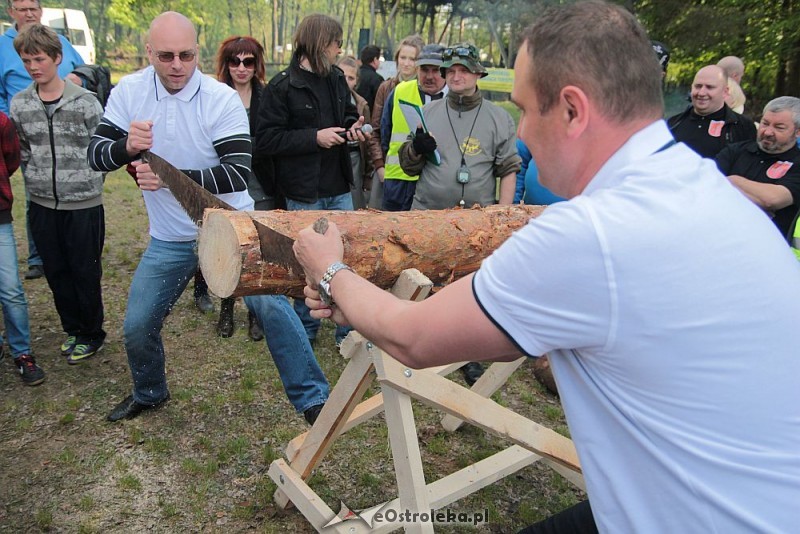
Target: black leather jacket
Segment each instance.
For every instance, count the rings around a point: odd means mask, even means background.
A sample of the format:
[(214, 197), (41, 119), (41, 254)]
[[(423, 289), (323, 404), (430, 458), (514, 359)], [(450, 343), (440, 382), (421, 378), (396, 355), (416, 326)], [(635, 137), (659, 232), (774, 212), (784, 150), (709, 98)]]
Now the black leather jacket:
[[(267, 156), (272, 158), (278, 190), (286, 197), (301, 202), (311, 203), (318, 201), (318, 188), (321, 152), (322, 148), (317, 145), (316, 137), (320, 122), (320, 103), (302, 78), (298, 61), (294, 57), (289, 67), (272, 78), (264, 90), (259, 107), (255, 151), (259, 157)], [(334, 79), (332, 85), (335, 91), (336, 108), (334, 112), (337, 124), (344, 128), (350, 128), (358, 119), (358, 113), (350, 98), (349, 90), (343, 72), (335, 66), (330, 74)], [(327, 149), (338, 151), (342, 175), (352, 184), (352, 169), (346, 143)]]

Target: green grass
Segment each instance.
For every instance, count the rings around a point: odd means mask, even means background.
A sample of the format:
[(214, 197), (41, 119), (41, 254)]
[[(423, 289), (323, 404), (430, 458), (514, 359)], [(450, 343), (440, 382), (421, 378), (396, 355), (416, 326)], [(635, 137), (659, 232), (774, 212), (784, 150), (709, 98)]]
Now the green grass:
[[(103, 287), (108, 339), (103, 352), (81, 366), (68, 366), (57, 350), (64, 336), (45, 280), (25, 281), (35, 356), (48, 375), (42, 387), (25, 388), (7, 361), (0, 364), (0, 444), (6, 452), (0, 456), (0, 532), (133, 532), (153, 530), (169, 532), (313, 532), (298, 510), (280, 511), (272, 501), (276, 486), (266, 473), (272, 461), (284, 457), (285, 444), (309, 427), (287, 400), (277, 370), (263, 343), (253, 343), (246, 337), (247, 313), (240, 301), (235, 308), (236, 333), (228, 340), (215, 335), (216, 316), (197, 313), (190, 293), (182, 296), (168, 318), (162, 332), (167, 356), (166, 369), (172, 399), (164, 408), (115, 425), (104, 421), (110, 409), (130, 393), (131, 384), (123, 340), (122, 327), (131, 276), (147, 243), (147, 222), (141, 197), (130, 177), (122, 171), (109, 174), (105, 185), (106, 232)], [(364, 508), (397, 497), (391, 450), (383, 414), (342, 435), (307, 481), (313, 490), (337, 512), (340, 500), (355, 508)], [(584, 496), (546, 468), (535, 464), (453, 504), (464, 511), (489, 509), (492, 520), (487, 532), (511, 532)], [(468, 425), (453, 434), (441, 429), (439, 412), (415, 402), (414, 409), (428, 483), (499, 451), (509, 443)], [(557, 400), (537, 385), (528, 366), (523, 366), (493, 398), (548, 427), (566, 434), (566, 427)], [(324, 323), (314, 350), (332, 385), (346, 365), (333, 344), (333, 325)], [(25, 243), (22, 177), (13, 176), (15, 230), (20, 269), (24, 269)], [(367, 395), (381, 391), (374, 384)]]

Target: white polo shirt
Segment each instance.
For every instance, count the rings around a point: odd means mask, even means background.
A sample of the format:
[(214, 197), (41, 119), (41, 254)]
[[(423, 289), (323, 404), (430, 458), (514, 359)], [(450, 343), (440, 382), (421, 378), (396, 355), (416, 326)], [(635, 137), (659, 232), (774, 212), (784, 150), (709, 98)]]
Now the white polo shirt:
[(797, 336), (800, 313), (800, 266), (767, 217), (727, 181), (710, 160), (703, 160), (682, 143), (659, 151), (672, 139), (662, 120), (635, 134), (600, 170), (580, 197), (553, 205), (518, 232), (484, 262), (473, 283), (476, 298), (489, 317), (528, 355), (549, 354), (571, 432), (582, 464), (595, 519), (601, 531), (639, 533), (668, 532), (793, 532), (800, 526), (800, 343)]
[[(215, 141), (239, 134), (249, 137), (249, 125), (245, 109), (235, 90), (196, 70), (185, 87), (176, 94), (169, 94), (151, 66), (122, 78), (111, 94), (104, 118), (114, 124), (127, 129), (132, 121), (153, 120), (153, 151), (179, 169), (203, 169), (219, 165), (219, 157), (214, 148)], [(165, 241), (190, 241), (197, 238), (197, 228), (168, 189), (163, 188), (156, 191), (142, 191), (150, 223), (150, 236)], [(216, 195), (236, 209), (253, 210), (253, 200), (246, 191)]]

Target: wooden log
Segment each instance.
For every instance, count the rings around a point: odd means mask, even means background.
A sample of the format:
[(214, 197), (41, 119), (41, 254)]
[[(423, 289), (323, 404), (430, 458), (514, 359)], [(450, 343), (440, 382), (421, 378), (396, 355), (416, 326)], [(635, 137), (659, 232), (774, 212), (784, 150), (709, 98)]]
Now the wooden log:
[(295, 239), (299, 231), (324, 217), (338, 226), (343, 236), (345, 262), (361, 275), (382, 288), (390, 288), (404, 269), (416, 268), (437, 284), (448, 283), (477, 270), (481, 262), (515, 231), (542, 212), (544, 206), (493, 206), (485, 208), (396, 212), (383, 212), (371, 210), (345, 211), (266, 211), (242, 212), (206, 209), (198, 249), (200, 266), (212, 292), (219, 297), (271, 294), (302, 296), (305, 275), (293, 266), (286, 247), (265, 247), (264, 255), (255, 222), (264, 224), (290, 241)]

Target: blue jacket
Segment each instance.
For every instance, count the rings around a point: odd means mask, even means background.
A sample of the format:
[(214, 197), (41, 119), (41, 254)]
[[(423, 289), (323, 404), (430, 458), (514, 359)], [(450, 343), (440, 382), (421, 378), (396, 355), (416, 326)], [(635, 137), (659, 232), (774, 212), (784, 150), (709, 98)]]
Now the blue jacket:
[(538, 171), (535, 162), (530, 151), (521, 140), (517, 139), (517, 150), (522, 162), (521, 168), (517, 175), (515, 194), (513, 203), (518, 204), (522, 199), (526, 205), (546, 205), (565, 200), (564, 198), (555, 195), (539, 183), (538, 178)]
[[(33, 81), (25, 69), (22, 62), (13, 45), (13, 41), (19, 32), (13, 27), (7, 30), (0, 38), (0, 110), (8, 115), (11, 100), (16, 94), (30, 85)], [(62, 61), (58, 68), (58, 75), (63, 79), (76, 67), (84, 64), (83, 59), (64, 36), (58, 35), (62, 45)]]

